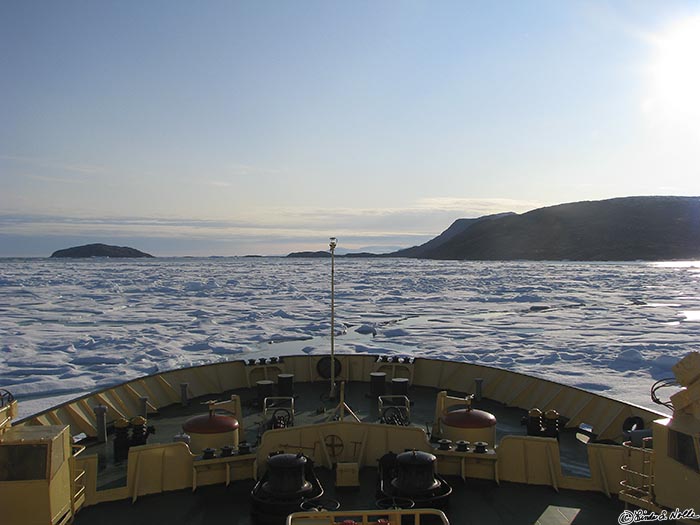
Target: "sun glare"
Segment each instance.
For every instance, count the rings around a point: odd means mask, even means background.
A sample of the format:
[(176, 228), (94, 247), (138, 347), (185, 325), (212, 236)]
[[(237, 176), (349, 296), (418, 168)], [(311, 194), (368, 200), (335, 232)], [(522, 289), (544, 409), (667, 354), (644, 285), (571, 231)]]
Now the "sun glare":
[(655, 51), (651, 67), (652, 94), (646, 105), (647, 109), (656, 113), (673, 123), (687, 123), (700, 134), (700, 125), (697, 120), (700, 116), (700, 16), (694, 16), (677, 23), (655, 38)]

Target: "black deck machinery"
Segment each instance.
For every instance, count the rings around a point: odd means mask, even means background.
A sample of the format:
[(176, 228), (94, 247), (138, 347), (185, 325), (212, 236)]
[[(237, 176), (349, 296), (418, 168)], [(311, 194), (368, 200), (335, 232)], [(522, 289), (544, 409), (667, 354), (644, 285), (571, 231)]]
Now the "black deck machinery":
[(331, 510), (337, 510), (339, 506), (338, 502), (324, 498), (324, 490), (314, 471), (312, 460), (302, 454), (274, 453), (267, 458), (267, 470), (262, 479), (257, 482), (251, 492), (252, 504), (252, 513), (256, 523), (263, 525), (272, 525), (283, 524), (288, 514), (295, 512), (322, 507)]
[(410, 450), (397, 455), (391, 452), (383, 456), (379, 461), (379, 481), (377, 507), (382, 508), (434, 508), (442, 510), (446, 510), (452, 489), (443, 477), (435, 473), (435, 467), (436, 457), (432, 454), (420, 451)]

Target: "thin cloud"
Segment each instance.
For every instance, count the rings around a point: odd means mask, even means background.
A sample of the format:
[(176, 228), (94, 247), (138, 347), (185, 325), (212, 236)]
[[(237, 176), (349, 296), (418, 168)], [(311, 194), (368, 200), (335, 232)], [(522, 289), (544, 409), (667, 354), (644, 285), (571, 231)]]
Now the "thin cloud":
[(507, 199), (425, 198), (410, 206), (391, 208), (287, 208), (259, 207), (240, 211), (236, 217), (211, 219), (206, 218), (152, 217), (100, 217), (81, 215), (0, 214), (0, 231), (7, 233), (29, 233), (33, 230), (46, 234), (61, 234), (87, 232), (123, 232), (144, 235), (196, 236), (201, 237), (235, 235), (255, 236), (268, 235), (289, 235), (302, 232), (312, 235), (325, 235), (330, 228), (339, 234), (354, 235), (361, 237), (406, 236), (420, 236), (438, 233), (447, 227), (455, 219), (509, 211), (524, 212), (540, 206), (540, 203)]
[(271, 254), (282, 253), (287, 246), (292, 250), (311, 249), (332, 234), (341, 239), (345, 248), (355, 249), (369, 245), (406, 247), (422, 243), (444, 231), (455, 219), (508, 211), (522, 212), (537, 207), (537, 203), (507, 199), (425, 198), (407, 207), (385, 208), (290, 208), (259, 207), (239, 211), (235, 218), (134, 217), (100, 217), (84, 215), (8, 214), (0, 215), (0, 234), (30, 238), (63, 237), (93, 239), (113, 239), (126, 242), (136, 239), (143, 243), (168, 241), (172, 247), (169, 252), (176, 255), (178, 246), (191, 246), (194, 242), (202, 246), (198, 253), (205, 253), (208, 245), (213, 251), (226, 246), (226, 253), (236, 253), (236, 245), (242, 250), (255, 246), (255, 252)]
[(5, 155), (0, 155), (0, 160), (5, 160), (14, 162), (43, 168), (56, 169), (63, 171), (77, 173), (85, 175), (93, 175), (104, 174), (108, 171), (104, 166), (85, 164), (67, 163), (55, 160), (23, 156)]
[(233, 164), (235, 165), (230, 166), (230, 171), (232, 175), (239, 176), (247, 176), (270, 175), (278, 175), (284, 172), (280, 169), (274, 168), (270, 168), (262, 166), (238, 164)]
[(421, 210), (427, 210), (458, 211), (480, 215), (506, 212), (508, 211), (520, 213), (544, 206), (543, 202), (498, 198), (490, 198), (478, 199), (445, 197), (443, 198), (425, 198), (418, 201), (417, 208)]
[[(5, 215), (0, 217), (0, 233), (28, 235), (37, 234), (45, 235), (106, 234), (122, 237), (137, 235), (147, 237), (223, 238), (231, 236), (263, 238), (267, 236), (296, 236), (301, 234), (312, 237), (326, 237), (329, 230), (325, 227), (289, 227), (279, 224), (269, 226), (241, 221), (166, 219), (126, 218), (99, 218)], [(333, 231), (349, 236), (365, 238), (414, 236), (414, 232), (397, 231), (389, 229), (381, 230), (360, 229), (349, 227), (342, 228), (334, 227)]]
[(38, 175), (30, 173), (19, 173), (15, 175), (27, 179), (34, 180), (42, 182), (57, 183), (62, 184), (83, 184), (85, 180), (78, 178), (70, 178), (54, 176), (50, 176)]
[(439, 213), (446, 212), (459, 212), (472, 217), (495, 213), (510, 212), (521, 213), (547, 205), (541, 202), (510, 199), (479, 199), (444, 197), (419, 199), (415, 204), (403, 207), (371, 208), (276, 208), (279, 212), (287, 216), (308, 218), (325, 217), (331, 216), (336, 217), (388, 217), (400, 215), (412, 215), (433, 212)]
[[(236, 186), (240, 181), (241, 178), (250, 178), (272, 176), (277, 176), (283, 174), (282, 170), (274, 168), (269, 168), (261, 166), (236, 164), (232, 165), (220, 172), (217, 171), (217, 179), (211, 179), (202, 181), (198, 181), (198, 184), (203, 184), (217, 188), (228, 188)], [(229, 176), (233, 180), (226, 180)]]

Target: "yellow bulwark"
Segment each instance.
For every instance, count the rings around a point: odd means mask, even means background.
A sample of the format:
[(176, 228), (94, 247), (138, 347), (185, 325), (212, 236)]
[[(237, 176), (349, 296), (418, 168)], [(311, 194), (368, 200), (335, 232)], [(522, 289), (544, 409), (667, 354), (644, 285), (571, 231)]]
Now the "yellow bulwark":
[(331, 512), (321, 511), (293, 513), (287, 517), (286, 525), (323, 525), (346, 524), (350, 523), (358, 525), (401, 525), (404, 518), (411, 518), (414, 525), (419, 525), (423, 523), (433, 523), (437, 521), (443, 525), (449, 525), (447, 518), (442, 511), (434, 509), (390, 509), (384, 510), (338, 511)]
[[(593, 428), (601, 442), (586, 444), (590, 476), (569, 476), (562, 471), (560, 445), (557, 438), (511, 434), (496, 441), (492, 428), (487, 436), (477, 436), (488, 444), (485, 454), (436, 449), (422, 425), (396, 426), (355, 418), (343, 399), (328, 421), (328, 414), (310, 415), (314, 422), (264, 431), (258, 446), (248, 457), (201, 459), (183, 442), (152, 443), (129, 448), (125, 485), (97, 490), (98, 455), (92, 454), (74, 458), (81, 450), (72, 446), (71, 433), (97, 436), (96, 419), (89, 411), (96, 406), (106, 407), (107, 425), (124, 416), (130, 417), (179, 404), (178, 387), (185, 385), (191, 398), (216, 397), (277, 373), (294, 374), (295, 383), (327, 383), (318, 373), (320, 356), (293, 356), (274, 363), (248, 365), (240, 360), (165, 372), (91, 394), (36, 415), (11, 427), (10, 422), (16, 414), (16, 402), (6, 398), (0, 409), (0, 524), (68, 524), (80, 506), (127, 498), (133, 501), (145, 495), (261, 477), (266, 471), (266, 458), (273, 452), (303, 453), (320, 466), (336, 469), (340, 486), (357, 486), (360, 469), (374, 466), (386, 451), (417, 450), (436, 454), (439, 475), (548, 486), (555, 488), (602, 492), (634, 503), (630, 489), (641, 488), (649, 505), (698, 510), (700, 441), (700, 354), (692, 353), (678, 365), (676, 374), (684, 389), (672, 398), (675, 410), (673, 418), (589, 392), (526, 375), (468, 363), (423, 359), (394, 363), (369, 355), (338, 355), (342, 370), (337, 380), (366, 383), (372, 372), (385, 372), (388, 381), (396, 377), (409, 379), (412, 388), (440, 388), (435, 399), (435, 417), (427, 426), (439, 434), (439, 417), (447, 409), (466, 400), (446, 395), (446, 391), (464, 392), (478, 378), (483, 381), (483, 396), (508, 407), (554, 409), (566, 417), (564, 425), (573, 431), (584, 423)], [(638, 459), (636, 450), (609, 443), (621, 443), (623, 423), (630, 418), (642, 421), (647, 429), (653, 425), (653, 455), (646, 449)], [(334, 523), (339, 514), (294, 515), (294, 525)], [(391, 512), (395, 523), (400, 523), (402, 511), (385, 510), (353, 518), (361, 523), (379, 523)], [(237, 416), (242, 414), (240, 399), (235, 395), (230, 399), (215, 405)], [(627, 477), (630, 472), (643, 474), (635, 486)], [(139, 401), (148, 398), (145, 408)]]

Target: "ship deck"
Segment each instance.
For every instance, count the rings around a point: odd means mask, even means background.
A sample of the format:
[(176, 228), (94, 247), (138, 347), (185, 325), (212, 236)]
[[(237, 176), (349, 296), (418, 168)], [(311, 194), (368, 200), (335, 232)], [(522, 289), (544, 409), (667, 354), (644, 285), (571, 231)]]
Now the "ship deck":
[[(447, 514), (452, 525), (492, 524), (497, 525), (592, 525), (616, 523), (625, 506), (615, 497), (609, 499), (601, 493), (564, 490), (557, 492), (550, 487), (503, 482), (498, 486), (491, 482), (479, 480), (462, 481), (459, 477), (447, 477), (454, 490)], [(141, 497), (136, 503), (124, 500), (88, 507), (76, 515), (75, 525), (84, 525), (99, 523), (105, 525), (151, 525), (155, 523), (173, 525), (255, 525), (250, 514), (249, 496), (254, 481), (250, 480), (233, 483), (228, 487), (215, 485), (198, 488), (196, 492), (185, 490)], [(330, 497), (338, 499), (351, 517), (351, 510), (374, 507), (376, 484), (376, 469), (365, 468), (360, 474), (361, 487), (357, 490), (338, 492), (332, 484), (333, 474), (322, 466), (317, 472)]]
[[(447, 514), (453, 524), (489, 523), (520, 524), (614, 523), (624, 508), (614, 495), (610, 499), (601, 493), (566, 490), (555, 491), (552, 487), (503, 482), (447, 476), (447, 480), (454, 489)], [(134, 504), (129, 499), (86, 507), (76, 515), (75, 523), (79, 525), (92, 523), (169, 524), (244, 524), (254, 523), (250, 514), (250, 494), (254, 480), (238, 480), (227, 486), (219, 484), (140, 497)], [(360, 488), (335, 490), (333, 470), (317, 464), (316, 471), (328, 497), (338, 500), (343, 511), (375, 508), (377, 477), (377, 468), (367, 467), (360, 470)], [(322, 423), (333, 417), (337, 402), (328, 400), (328, 382), (295, 383), (295, 426)], [(163, 408), (149, 416), (148, 424), (156, 427), (156, 433), (150, 436), (149, 443), (169, 443), (181, 430), (183, 424), (190, 416), (207, 412), (206, 402), (212, 400), (213, 395), (192, 399), (186, 407), (178, 404)], [(111, 489), (126, 485), (126, 461), (115, 463), (111, 436), (104, 445), (88, 440), (86, 454), (97, 454), (99, 458), (97, 490)], [(485, 398), (473, 406), (492, 413), (497, 417), (497, 443), (506, 435), (526, 435), (526, 428), (520, 424), (526, 410), (507, 406)], [(561, 468), (569, 476), (590, 476), (586, 446), (576, 440), (572, 430), (560, 434)], [(232, 393), (241, 396), (244, 415), (242, 422), (246, 432), (240, 439), (253, 444), (257, 442), (262, 421), (261, 409), (256, 404), (257, 392), (248, 388), (228, 391), (215, 397), (220, 400), (228, 399)], [(411, 409), (411, 424), (425, 430), (430, 428), (435, 418), (435, 402), (438, 389), (413, 385), (410, 389)], [(379, 415), (376, 401), (368, 397), (369, 383), (351, 382), (345, 385), (345, 403), (365, 422), (378, 423)], [(461, 397), (467, 393), (450, 391), (450, 395)]]

